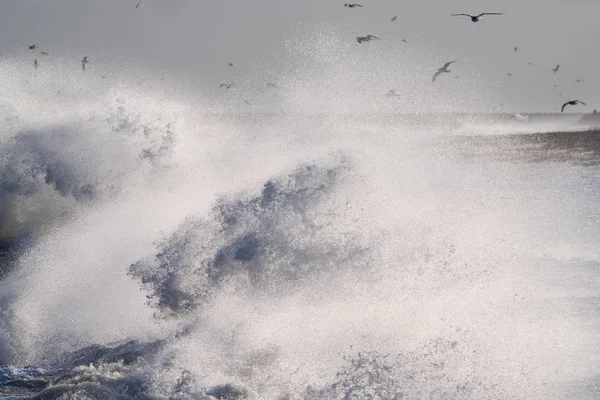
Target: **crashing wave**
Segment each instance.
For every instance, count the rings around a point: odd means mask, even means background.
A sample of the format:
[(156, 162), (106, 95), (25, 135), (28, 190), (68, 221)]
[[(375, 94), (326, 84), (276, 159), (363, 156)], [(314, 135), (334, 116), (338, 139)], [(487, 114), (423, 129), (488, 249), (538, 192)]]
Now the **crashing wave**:
[(197, 308), (224, 283), (233, 278), (244, 277), (254, 289), (282, 287), (300, 280), (314, 279), (320, 274), (345, 265), (351, 267), (364, 249), (351, 235), (327, 237), (326, 221), (320, 221), (319, 208), (338, 181), (342, 180), (348, 168), (347, 162), (330, 168), (311, 165), (301, 167), (283, 179), (274, 179), (266, 182), (258, 196), (224, 197), (217, 201), (210, 214), (208, 219), (197, 218), (188, 220), (173, 234), (161, 243), (155, 256), (132, 265), (129, 269), (130, 274), (141, 282), (153, 303), (162, 311), (176, 313)]
[(113, 197), (126, 190), (131, 180), (149, 170), (157, 171), (164, 167), (164, 160), (169, 157), (176, 141), (174, 124), (158, 115), (149, 121), (143, 121), (134, 109), (127, 108), (123, 101), (107, 102), (105, 119), (98, 115), (88, 118), (76, 109), (71, 117), (57, 121), (44, 121), (31, 127), (17, 119), (6, 118), (3, 135), (0, 140), (0, 241), (7, 243), (22, 242), (21, 237), (37, 231), (43, 226), (61, 216), (72, 214), (81, 206), (88, 206), (98, 201)]

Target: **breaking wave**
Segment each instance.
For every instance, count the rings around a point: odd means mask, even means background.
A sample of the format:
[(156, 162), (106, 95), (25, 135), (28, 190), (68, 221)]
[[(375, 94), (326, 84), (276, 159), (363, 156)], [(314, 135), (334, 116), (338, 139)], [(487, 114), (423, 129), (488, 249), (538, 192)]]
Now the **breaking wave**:
[[(356, 63), (354, 50), (335, 56), (331, 41), (320, 47), (291, 47), (307, 59), (305, 69), (286, 71), (276, 87), (284, 109), (240, 109), (234, 94), (220, 102), (216, 93), (189, 92), (144, 71), (134, 74), (143, 84), (126, 84), (132, 72), (115, 69), (71, 77), (49, 67), (31, 78), (17, 59), (1, 61), (0, 72), (11, 95), (1, 93), (0, 181), (0, 396), (13, 398), (328, 399), (437, 399), (592, 398), (598, 389), (598, 284), (600, 221), (597, 163), (569, 163), (569, 157), (534, 157), (537, 144), (528, 142), (525, 159), (512, 140), (501, 143), (513, 149), (511, 160), (481, 152), (474, 136), (448, 142), (464, 125), (464, 115), (398, 114), (383, 95), (372, 100), (380, 113), (364, 112), (352, 107), (368, 95), (345, 78), (359, 73), (374, 58), (388, 77), (394, 74), (395, 58), (373, 49)], [(471, 117), (480, 130), (507, 130), (515, 117)], [(432, 89), (421, 91), (412, 74), (400, 85), (427, 103)], [(562, 140), (551, 149), (558, 154), (572, 142)], [(446, 91), (435, 107), (453, 97)], [(415, 58), (409, 61), (414, 75), (419, 65)], [(483, 140), (487, 151), (498, 143)]]

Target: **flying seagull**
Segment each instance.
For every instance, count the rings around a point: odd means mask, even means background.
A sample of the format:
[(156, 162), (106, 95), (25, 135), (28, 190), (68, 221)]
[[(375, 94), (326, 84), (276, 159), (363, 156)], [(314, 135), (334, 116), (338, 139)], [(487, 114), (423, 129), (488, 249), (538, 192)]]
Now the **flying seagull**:
[(518, 49), (515, 45), (514, 50), (516, 53), (518, 50)]
[(448, 68), (451, 64), (457, 61), (458, 60), (453, 60), (455, 61), (452, 61), (445, 63), (443, 67), (439, 68), (432, 78), (432, 82), (435, 82), (436, 78), (441, 74), (443, 73), (447, 73), (451, 72)]
[(228, 63), (229, 67), (235, 66), (234, 65), (234, 64), (230, 62)]
[(370, 41), (374, 39), (380, 40), (378, 37), (374, 36), (369, 34), (369, 35), (362, 37), (358, 37), (356, 38), (359, 44), (360, 43), (367, 41)]
[(528, 62), (529, 67), (530, 66), (532, 66), (534, 65), (530, 62)]
[(402, 43), (403, 41), (404, 43), (407, 44), (409, 43), (405, 40), (407, 39), (402, 39)]
[(233, 83), (221, 83), (219, 87), (220, 88), (230, 89), (233, 85)]
[(47, 56), (50, 54), (44, 51), (43, 51), (39, 53), (42, 55)]
[(587, 104), (583, 102), (578, 100), (572, 100), (574, 101), (569, 101), (563, 104), (561, 109), (561, 113), (562, 113), (567, 105), (574, 105), (581, 104), (585, 105)]
[(276, 88), (277, 86), (275, 84), (271, 83), (266, 83), (268, 84), (265, 86), (270, 87)]
[(142, 1), (143, 0), (138, 0), (138, 1), (135, 7), (133, 8), (136, 9), (140, 6), (140, 5)]
[(551, 70), (555, 73), (559, 70), (560, 66), (561, 65), (557, 65), (554, 69)]
[(480, 21), (483, 16), (486, 15), (502, 15), (505, 13), (482, 13), (476, 16), (475, 16), (468, 14), (463, 13), (459, 14), (451, 14), (451, 16), (466, 16), (470, 17), (471, 21), (475, 23)]
[(391, 89), (384, 95), (387, 97), (400, 97), (400, 94), (397, 93), (395, 89)]
[(89, 57), (85, 56), (84, 56), (82, 60), (81, 59), (82, 68), (85, 72), (86, 68), (86, 64), (90, 62), (88, 60), (87, 58)]
[(38, 68), (38, 61), (36, 58), (34, 61), (34, 65), (33, 63), (35, 69), (37, 70)]
[(586, 81), (582, 79), (576, 79), (575, 82), (578, 83), (583, 83)]
[(363, 7), (363, 6), (359, 4), (353, 3), (349, 4), (348, 3), (344, 4), (344, 6), (350, 8), (359, 7)]
[(37, 48), (37, 44), (31, 44), (33, 45), (29, 45), (28, 48), (29, 50), (33, 50)]
[(512, 73), (508, 73), (507, 72), (508, 76), (512, 77), (514, 75)]
[(397, 15), (396, 15), (391, 19), (391, 23), (392, 22), (396, 21), (397, 17)]

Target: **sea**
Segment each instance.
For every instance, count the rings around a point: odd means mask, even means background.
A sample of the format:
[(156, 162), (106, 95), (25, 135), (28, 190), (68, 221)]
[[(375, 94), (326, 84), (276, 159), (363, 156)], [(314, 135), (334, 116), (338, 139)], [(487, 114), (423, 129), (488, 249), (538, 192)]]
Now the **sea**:
[[(591, 109), (577, 106), (560, 113), (499, 112), (414, 109), (407, 111), (382, 90), (364, 111), (347, 96), (319, 88), (307, 93), (301, 79), (277, 81), (245, 102), (239, 89), (192, 90), (175, 77), (116, 68), (101, 70), (92, 62), (81, 72), (77, 58), (64, 55), (35, 69), (18, 56), (0, 61), (3, 91), (0, 95), (0, 399), (202, 399), (206, 400), (427, 399), (596, 399), (600, 397), (600, 137), (594, 118), (581, 119)], [(261, 107), (260, 96), (268, 90), (269, 106)], [(450, 77), (443, 75), (435, 83), (443, 89)], [(356, 99), (364, 99), (364, 92), (350, 88)]]

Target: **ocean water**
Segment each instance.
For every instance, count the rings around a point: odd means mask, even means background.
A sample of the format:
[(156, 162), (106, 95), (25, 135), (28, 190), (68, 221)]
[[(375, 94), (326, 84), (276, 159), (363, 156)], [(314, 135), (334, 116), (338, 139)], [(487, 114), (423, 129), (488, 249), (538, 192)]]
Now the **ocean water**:
[[(0, 106), (0, 398), (74, 399), (596, 399), (600, 392), (600, 169), (600, 147), (590, 132), (562, 138), (534, 133), (579, 130), (578, 116), (430, 112), (425, 107), (404, 113), (383, 96), (375, 94), (365, 112), (355, 105), (366, 99), (363, 90), (334, 77), (358, 71), (356, 65), (334, 64), (282, 79), (268, 102), (245, 104), (236, 91), (219, 101), (217, 94), (185, 89), (175, 78), (116, 68), (61, 75), (69, 60), (68, 55), (34, 74), (20, 58), (2, 60)], [(430, 94), (405, 87), (427, 105)]]

